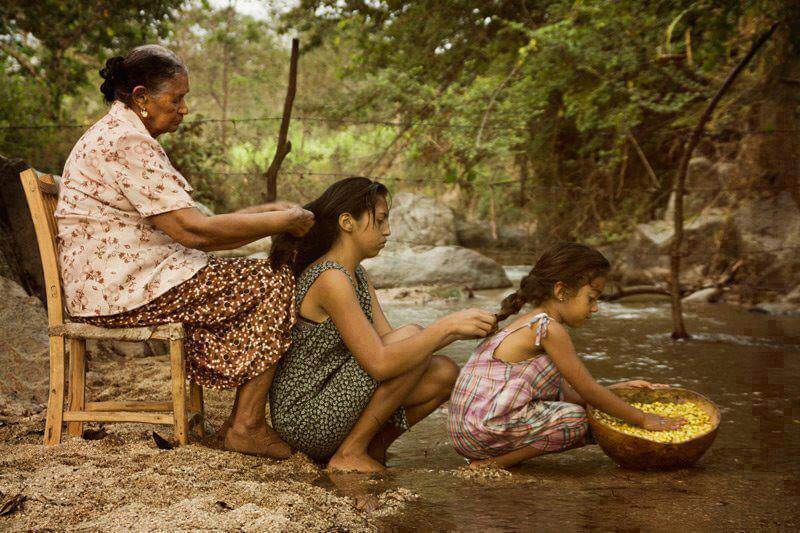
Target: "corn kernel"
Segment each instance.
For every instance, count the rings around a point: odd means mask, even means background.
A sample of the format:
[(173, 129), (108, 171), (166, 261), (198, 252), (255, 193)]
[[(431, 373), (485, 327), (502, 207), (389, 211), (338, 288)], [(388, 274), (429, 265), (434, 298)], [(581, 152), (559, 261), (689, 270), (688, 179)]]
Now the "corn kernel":
[(673, 403), (656, 401), (651, 403), (632, 403), (631, 405), (645, 412), (676, 418), (686, 418), (686, 423), (678, 429), (662, 431), (648, 430), (628, 424), (622, 420), (597, 410), (596, 418), (603, 423), (623, 433), (658, 442), (667, 443), (677, 443), (687, 441), (712, 429), (711, 417), (697, 404), (690, 402)]

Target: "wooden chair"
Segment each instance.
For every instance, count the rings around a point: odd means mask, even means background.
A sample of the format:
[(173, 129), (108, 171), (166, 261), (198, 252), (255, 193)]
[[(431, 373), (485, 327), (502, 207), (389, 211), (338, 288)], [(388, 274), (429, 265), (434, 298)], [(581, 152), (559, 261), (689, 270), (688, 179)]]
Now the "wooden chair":
[[(191, 383), (188, 401), (191, 418), (187, 417), (186, 378), (184, 356), (184, 329), (180, 322), (150, 327), (124, 328), (103, 328), (81, 323), (72, 323), (64, 320), (63, 297), (57, 257), (57, 227), (54, 213), (58, 198), (58, 184), (54, 177), (28, 168), (20, 174), (34, 225), (43, 267), (47, 298), (50, 365), (50, 382), (44, 442), (49, 445), (61, 443), (62, 422), (67, 422), (69, 435), (82, 435), (83, 422), (108, 422), (147, 423), (173, 425), (175, 437), (179, 444), (187, 444), (190, 418), (201, 437), (205, 436), (203, 392), (201, 386)], [(172, 402), (116, 401), (98, 402), (86, 401), (86, 339), (130, 341), (144, 341), (155, 339), (168, 341), (171, 366)], [(65, 411), (65, 343), (69, 341), (69, 409)]]

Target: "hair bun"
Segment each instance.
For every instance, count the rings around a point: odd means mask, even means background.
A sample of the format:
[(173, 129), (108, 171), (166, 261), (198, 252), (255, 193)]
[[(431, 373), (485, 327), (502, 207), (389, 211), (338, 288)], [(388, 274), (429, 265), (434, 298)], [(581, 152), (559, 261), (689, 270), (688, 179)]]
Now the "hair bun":
[(99, 73), (102, 78), (109, 81), (120, 79), (122, 76), (122, 68), (124, 60), (122, 56), (115, 56), (107, 60), (104, 68), (100, 69)]
[(105, 80), (101, 85), (100, 89), (106, 101), (111, 102), (115, 101), (117, 85), (125, 78), (123, 67), (124, 58), (121, 56), (115, 56), (107, 60), (104, 68), (100, 69), (99, 74)]

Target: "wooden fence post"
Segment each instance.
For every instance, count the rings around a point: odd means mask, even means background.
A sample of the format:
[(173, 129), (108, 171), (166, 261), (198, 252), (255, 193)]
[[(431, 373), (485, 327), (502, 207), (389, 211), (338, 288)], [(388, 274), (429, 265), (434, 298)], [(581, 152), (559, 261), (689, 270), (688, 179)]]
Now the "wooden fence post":
[(272, 202), (276, 200), (277, 196), (277, 176), (282, 163), (287, 154), (291, 151), (292, 145), (287, 139), (288, 130), (296, 88), (298, 56), (299, 52), (299, 39), (292, 39), (288, 89), (284, 103), (282, 119), (280, 126), (277, 146), (275, 155), (265, 174), (267, 187), (264, 199), (267, 202)]

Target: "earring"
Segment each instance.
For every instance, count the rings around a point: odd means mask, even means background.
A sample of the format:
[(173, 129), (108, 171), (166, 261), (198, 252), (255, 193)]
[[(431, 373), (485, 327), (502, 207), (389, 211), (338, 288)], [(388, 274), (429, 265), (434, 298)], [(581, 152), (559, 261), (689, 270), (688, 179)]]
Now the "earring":
[(148, 115), (148, 114), (146, 110), (147, 109), (141, 108), (140, 113), (142, 117), (147, 117)]

